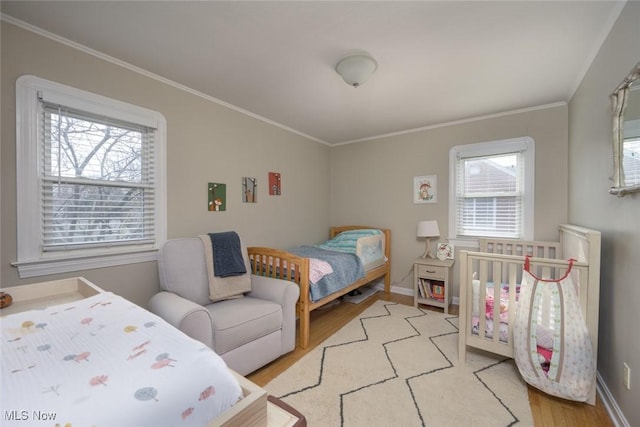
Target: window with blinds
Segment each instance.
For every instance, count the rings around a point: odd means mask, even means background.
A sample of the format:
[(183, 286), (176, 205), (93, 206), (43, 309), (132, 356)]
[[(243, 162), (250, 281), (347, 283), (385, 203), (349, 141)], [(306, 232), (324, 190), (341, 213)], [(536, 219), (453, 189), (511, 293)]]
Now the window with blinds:
[(17, 267), (20, 277), (31, 277), (156, 260), (157, 250), (166, 238), (166, 121), (163, 115), (155, 111), (32, 76), (19, 77), (16, 85), (17, 260), (11, 264)]
[(105, 245), (141, 243), (154, 243), (155, 169), (154, 130), (146, 127), (75, 111), (66, 106), (47, 103), (41, 100), (43, 125), (41, 138), (42, 168), (40, 178), (42, 209), (42, 251), (72, 250)]
[(451, 208), (450, 229), (454, 230), (455, 238), (472, 238), (487, 237), (516, 238), (521, 239), (532, 234), (533, 196), (533, 140), (528, 138), (517, 139), (459, 146), (452, 149), (450, 165), (452, 169), (453, 190), (450, 199)]
[(457, 205), (458, 225), (456, 233), (460, 236), (488, 236), (519, 237), (522, 226), (522, 201), (524, 169), (521, 153), (510, 153), (498, 155), (466, 158), (458, 158)]

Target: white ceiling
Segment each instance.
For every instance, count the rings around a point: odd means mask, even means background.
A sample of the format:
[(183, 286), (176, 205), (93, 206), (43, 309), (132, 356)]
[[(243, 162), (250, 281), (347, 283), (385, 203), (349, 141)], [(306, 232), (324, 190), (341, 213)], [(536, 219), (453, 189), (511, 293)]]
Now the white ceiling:
[[(569, 101), (623, 6), (624, 2), (574, 0), (570, 1), (385, 1), (365, 2), (343, 1), (193, 1), (1, 1), (3, 17), (10, 21), (19, 20), (192, 89), (222, 103), (328, 144), (337, 144), (510, 111)], [(333, 69), (339, 58), (356, 51), (366, 51), (378, 61), (378, 70), (364, 85), (356, 89), (345, 84)]]

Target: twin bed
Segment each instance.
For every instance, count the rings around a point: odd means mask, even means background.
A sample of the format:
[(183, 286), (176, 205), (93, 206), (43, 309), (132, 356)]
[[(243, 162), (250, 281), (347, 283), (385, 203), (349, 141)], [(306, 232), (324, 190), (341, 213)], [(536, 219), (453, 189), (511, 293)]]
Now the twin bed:
[[(515, 320), (517, 299), (526, 255), (530, 256), (530, 271), (539, 277), (555, 279), (563, 277), (569, 267), (569, 259), (575, 259), (570, 273), (579, 296), (581, 310), (589, 331), (594, 359), (596, 363), (598, 343), (598, 313), (599, 307), (601, 232), (573, 225), (560, 225), (558, 242), (521, 241), (515, 240), (480, 239), (480, 251), (461, 251), (458, 262), (460, 274), (459, 359), (464, 364), (468, 346), (507, 357), (514, 357), (512, 326)], [(540, 340), (538, 350), (540, 361), (551, 356), (550, 349)], [(595, 380), (588, 403), (595, 404)]]
[(390, 294), (391, 254), (391, 232), (387, 229), (381, 229), (365, 226), (341, 226), (330, 228), (330, 240), (318, 245), (293, 248), (287, 251), (262, 247), (249, 247), (248, 252), (253, 274), (263, 275), (292, 281), (300, 285), (300, 297), (296, 308), (299, 321), (299, 338), (298, 343), (301, 348), (307, 348), (309, 344), (310, 330), (310, 312), (380, 278), (384, 278), (384, 292)]

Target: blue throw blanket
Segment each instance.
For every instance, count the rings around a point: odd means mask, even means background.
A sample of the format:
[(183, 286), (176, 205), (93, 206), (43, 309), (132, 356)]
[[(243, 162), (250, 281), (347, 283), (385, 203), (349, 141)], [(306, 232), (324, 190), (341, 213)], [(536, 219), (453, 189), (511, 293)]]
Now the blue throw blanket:
[(240, 239), (236, 232), (223, 232), (219, 233), (208, 233), (212, 243), (214, 274), (217, 277), (225, 277), (242, 275), (247, 273), (241, 247)]
[(314, 285), (310, 285), (311, 300), (316, 301), (341, 289), (365, 276), (364, 267), (359, 257), (355, 254), (323, 249), (312, 246), (302, 246), (287, 250), (297, 255), (308, 258), (316, 258), (328, 262), (333, 269), (333, 273), (326, 275)]

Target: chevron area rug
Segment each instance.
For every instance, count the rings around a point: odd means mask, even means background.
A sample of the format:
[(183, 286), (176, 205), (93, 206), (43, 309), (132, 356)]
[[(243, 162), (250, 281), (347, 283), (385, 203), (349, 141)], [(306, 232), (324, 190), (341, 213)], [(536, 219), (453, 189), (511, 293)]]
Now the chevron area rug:
[(466, 364), (458, 364), (457, 348), (458, 338), (457, 317), (436, 312), (383, 301), (378, 301), (264, 387), (268, 392), (289, 404), (306, 416), (309, 427), (338, 426), (353, 427), (390, 426), (533, 426), (526, 386), (512, 361), (482, 353), (468, 351)]

